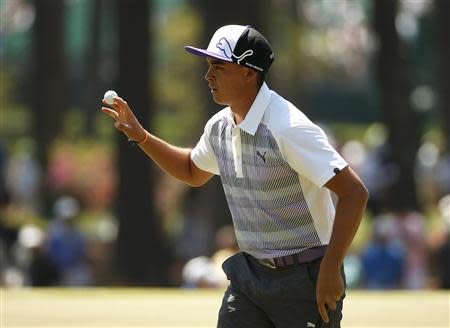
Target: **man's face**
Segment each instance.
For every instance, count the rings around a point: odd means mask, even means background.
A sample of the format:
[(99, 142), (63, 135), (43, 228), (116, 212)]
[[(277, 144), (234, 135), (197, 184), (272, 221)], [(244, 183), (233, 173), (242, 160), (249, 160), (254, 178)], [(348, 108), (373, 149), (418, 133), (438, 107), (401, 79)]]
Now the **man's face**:
[(205, 76), (205, 78), (208, 82), (209, 87), (213, 96), (214, 101), (218, 104), (230, 106), (239, 102), (245, 92), (248, 92), (248, 82), (246, 79), (247, 68), (233, 63), (226, 62), (216, 59), (208, 57), (207, 61), (209, 68)]

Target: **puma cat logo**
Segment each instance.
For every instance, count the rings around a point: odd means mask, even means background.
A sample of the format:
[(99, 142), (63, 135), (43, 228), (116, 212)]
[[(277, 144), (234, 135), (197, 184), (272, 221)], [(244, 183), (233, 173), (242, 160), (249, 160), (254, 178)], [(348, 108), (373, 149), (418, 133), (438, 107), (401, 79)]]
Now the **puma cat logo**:
[(261, 158), (264, 162), (265, 164), (266, 160), (265, 157), (267, 152), (263, 152), (265, 153), (263, 154), (262, 155), (260, 151), (256, 151), (256, 155), (260, 157), (261, 157)]
[(230, 59), (233, 54), (231, 47), (227, 39), (223, 37), (219, 41), (216, 45), (216, 49), (217, 48), (223, 52), (224, 56)]

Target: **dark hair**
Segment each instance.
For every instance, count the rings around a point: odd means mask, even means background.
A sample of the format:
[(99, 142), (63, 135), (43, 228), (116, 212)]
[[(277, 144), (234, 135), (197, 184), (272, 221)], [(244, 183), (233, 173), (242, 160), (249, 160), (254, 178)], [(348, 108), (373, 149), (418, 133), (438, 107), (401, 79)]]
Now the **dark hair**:
[(257, 72), (257, 85), (259, 89), (262, 86), (265, 81), (265, 73), (263, 72)]

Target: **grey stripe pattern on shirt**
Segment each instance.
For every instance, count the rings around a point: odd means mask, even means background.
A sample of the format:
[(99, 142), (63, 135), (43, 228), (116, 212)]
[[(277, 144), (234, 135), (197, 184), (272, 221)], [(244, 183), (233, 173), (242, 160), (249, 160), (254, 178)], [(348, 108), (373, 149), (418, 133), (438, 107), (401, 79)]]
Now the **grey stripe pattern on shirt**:
[(226, 117), (213, 124), (210, 136), (210, 141), (219, 165), (221, 179), (232, 217), (239, 246), (244, 251), (256, 257), (277, 257), (297, 253), (303, 250), (321, 245), (314, 223), (303, 193), (297, 172), (293, 170), (283, 158), (276, 141), (266, 125), (260, 124), (254, 136), (239, 129), (241, 137), (243, 178), (237, 178), (235, 173), (232, 146), (231, 135), (234, 124)]

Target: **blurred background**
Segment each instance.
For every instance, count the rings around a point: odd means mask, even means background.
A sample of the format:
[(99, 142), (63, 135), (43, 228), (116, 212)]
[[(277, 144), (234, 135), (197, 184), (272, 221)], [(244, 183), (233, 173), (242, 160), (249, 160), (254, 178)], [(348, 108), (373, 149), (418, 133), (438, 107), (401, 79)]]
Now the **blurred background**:
[(237, 251), (230, 216), (219, 179), (215, 177), (201, 189), (190, 188), (163, 173), (137, 147), (133, 147), (114, 129), (112, 120), (99, 111), (104, 92), (112, 88), (128, 102), (144, 126), (154, 134), (176, 145), (190, 147), (195, 145), (207, 120), (220, 108), (213, 103), (203, 77), (206, 72), (206, 62), (183, 51), (184, 44), (205, 47), (216, 28), (228, 24), (250, 24), (264, 34), (272, 44), (276, 58), (267, 79), (269, 87), (294, 103), (325, 130), (335, 146), (362, 178), (370, 192), (370, 200), (360, 229), (345, 263), (349, 288), (367, 289), (450, 289), (450, 2), (446, 0), (250, 0), (243, 1), (151, 0), (0, 0), (0, 286), (180, 286), (185, 288), (222, 287), (227, 282), (220, 269), (223, 260)]

